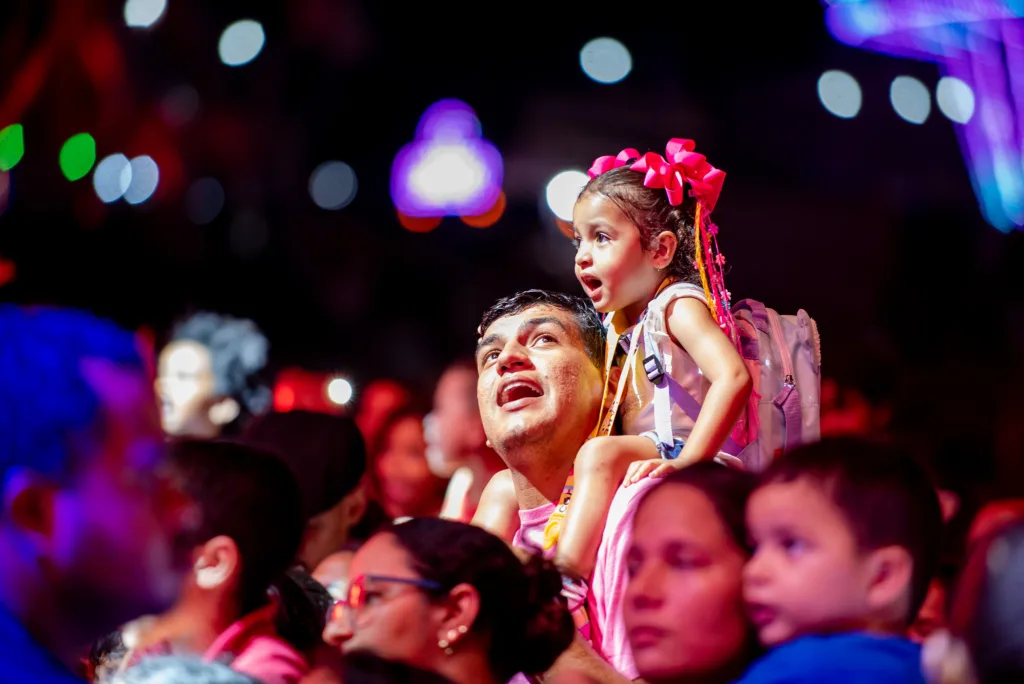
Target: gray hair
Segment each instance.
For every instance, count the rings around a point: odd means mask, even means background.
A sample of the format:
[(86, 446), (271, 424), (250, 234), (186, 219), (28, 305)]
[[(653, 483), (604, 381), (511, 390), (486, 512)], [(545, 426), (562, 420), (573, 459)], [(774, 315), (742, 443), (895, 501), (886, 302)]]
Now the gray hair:
[(161, 656), (145, 659), (111, 679), (111, 684), (259, 684), (258, 680), (233, 670), (225, 664), (214, 662), (205, 662), (198, 658), (178, 656)]

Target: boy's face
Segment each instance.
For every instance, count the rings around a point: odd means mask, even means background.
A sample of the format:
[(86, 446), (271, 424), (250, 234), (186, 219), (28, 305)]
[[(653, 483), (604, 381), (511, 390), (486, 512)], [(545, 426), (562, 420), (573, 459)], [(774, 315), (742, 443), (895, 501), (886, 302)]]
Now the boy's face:
[(744, 597), (761, 641), (765, 646), (774, 646), (806, 634), (862, 628), (869, 611), (868, 592), (871, 582), (870, 554), (861, 553), (845, 518), (820, 485), (807, 477), (793, 481), (771, 483), (757, 489), (750, 498), (747, 508), (747, 523), (756, 551), (744, 570)]

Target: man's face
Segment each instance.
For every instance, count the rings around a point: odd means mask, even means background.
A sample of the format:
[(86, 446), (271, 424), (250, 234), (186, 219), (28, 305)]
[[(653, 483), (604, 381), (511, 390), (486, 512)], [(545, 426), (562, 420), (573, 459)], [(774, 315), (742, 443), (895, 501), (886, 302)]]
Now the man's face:
[(462, 464), (468, 453), (482, 449), (485, 440), (475, 399), (477, 376), (471, 369), (458, 367), (448, 370), (439, 379), (434, 395), (433, 410), (424, 421), (424, 435), (427, 442), (427, 462), (436, 476), (447, 478)]
[(161, 402), (163, 428), (170, 435), (213, 436), (217, 432), (209, 417), (209, 410), (215, 398), (215, 387), (210, 351), (203, 345), (191, 340), (180, 340), (168, 344), (160, 353), (158, 365), (157, 393)]
[(151, 386), (142, 373), (130, 371), (97, 359), (83, 361), (83, 374), (100, 400), (99, 420), (103, 421), (102, 439), (90, 441), (80, 456), (81, 464), (66, 487), (59, 490), (53, 500), (53, 533), (44, 568), (61, 603), (85, 620), (96, 615), (117, 625), (144, 614), (162, 611), (174, 601), (189, 566), (188, 548), (180, 543), (189, 502), (172, 481), (164, 466), (164, 440)]
[(516, 314), (499, 319), (484, 330), (476, 354), (478, 370), (477, 398), (486, 435), (499, 455), (512, 467), (516, 466), (516, 449), (542, 444), (553, 450), (568, 450), (564, 457), (571, 459), (590, 433), (598, 418), (603, 387), (601, 373), (586, 354), (577, 325), (572, 314), (562, 309), (545, 305), (536, 305)]

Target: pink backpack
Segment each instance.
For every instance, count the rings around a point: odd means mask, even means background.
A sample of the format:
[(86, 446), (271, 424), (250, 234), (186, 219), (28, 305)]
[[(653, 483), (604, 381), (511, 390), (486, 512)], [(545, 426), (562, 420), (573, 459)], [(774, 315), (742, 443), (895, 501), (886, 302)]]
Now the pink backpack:
[[(795, 315), (782, 316), (759, 301), (745, 299), (732, 306), (732, 314), (737, 326), (741, 353), (753, 381), (751, 401), (716, 460), (732, 466), (759, 473), (769, 466), (775, 457), (800, 445), (816, 441), (820, 438), (820, 374), (821, 362), (820, 341), (815, 321), (802, 309)], [(643, 321), (644, 347), (649, 356), (644, 359), (644, 367), (654, 387), (655, 424), (659, 436), (672, 436), (671, 412), (673, 400), (696, 422), (699, 408), (690, 396), (683, 397), (673, 389), (663, 359), (668, 355), (658, 345), (674, 344), (664, 330), (665, 312), (669, 301), (679, 296), (703, 296), (703, 288), (685, 283), (675, 283), (650, 303)]]

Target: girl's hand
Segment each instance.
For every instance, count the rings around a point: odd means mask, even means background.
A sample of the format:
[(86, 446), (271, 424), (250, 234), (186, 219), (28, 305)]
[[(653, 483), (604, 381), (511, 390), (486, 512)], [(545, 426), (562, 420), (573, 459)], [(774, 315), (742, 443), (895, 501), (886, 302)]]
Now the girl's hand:
[(632, 462), (629, 466), (623, 484), (627, 487), (638, 482), (647, 477), (658, 478), (663, 477), (681, 468), (682, 464), (678, 463), (677, 460), (652, 459)]

